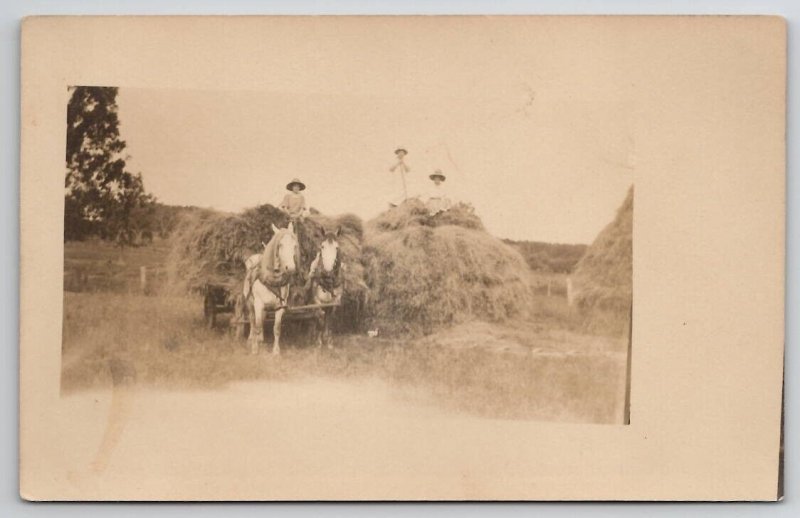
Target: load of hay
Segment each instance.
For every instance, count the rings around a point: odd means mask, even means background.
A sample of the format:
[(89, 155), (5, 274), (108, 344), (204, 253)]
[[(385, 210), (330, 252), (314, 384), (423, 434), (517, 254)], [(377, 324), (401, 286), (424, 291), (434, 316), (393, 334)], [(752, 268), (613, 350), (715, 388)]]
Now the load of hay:
[[(168, 279), (172, 291), (189, 291), (198, 289), (207, 283), (223, 285), (235, 296), (241, 289), (245, 271), (244, 260), (252, 254), (263, 251), (263, 243), (267, 243), (272, 237), (272, 224), (281, 229), (289, 224), (288, 215), (271, 205), (265, 204), (246, 210), (240, 214), (234, 214), (206, 211), (185, 216), (178, 224), (172, 238), (173, 246), (168, 259)], [(337, 217), (329, 217), (316, 213), (295, 225), (300, 247), (300, 256), (295, 286), (302, 286), (307, 278), (310, 265), (327, 230), (334, 231), (341, 226), (339, 242), (343, 260), (345, 280), (345, 293), (343, 297), (342, 320), (346, 317), (357, 318), (362, 310), (366, 289), (364, 278), (364, 269), (361, 263), (361, 244), (364, 234), (361, 220), (356, 216), (348, 214)], [(307, 304), (306, 293), (299, 289), (295, 289), (292, 304)]]
[(530, 275), (527, 265), (518, 252), (483, 230), (483, 225), (469, 205), (460, 204), (448, 211), (430, 217), (422, 202), (412, 199), (382, 214), (367, 224), (363, 248), (369, 294), (368, 317), (370, 327), (376, 327), (381, 333), (429, 333), (439, 327), (471, 319), (498, 321), (526, 315), (531, 305)]
[(633, 187), (631, 187), (622, 205), (618, 210), (615, 219), (602, 230), (577, 264), (572, 278), (575, 291), (575, 302), (582, 310), (604, 310), (619, 314), (621, 318), (627, 319), (632, 297), (632, 247)]

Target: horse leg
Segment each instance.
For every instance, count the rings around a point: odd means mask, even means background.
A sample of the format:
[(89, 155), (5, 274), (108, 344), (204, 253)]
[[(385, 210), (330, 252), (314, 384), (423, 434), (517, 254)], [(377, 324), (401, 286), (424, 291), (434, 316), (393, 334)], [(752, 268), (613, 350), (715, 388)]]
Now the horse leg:
[(332, 310), (328, 309), (324, 311), (324, 324), (323, 331), (325, 336), (324, 340), (328, 349), (333, 349), (331, 331), (330, 326)]
[(251, 347), (251, 354), (257, 354), (259, 351), (260, 344), (263, 343), (263, 325), (264, 305), (259, 301), (254, 301), (254, 317), (251, 321), (250, 337)]
[(325, 316), (324, 310), (318, 309), (316, 312), (316, 318), (314, 319), (315, 329), (315, 337), (316, 345), (320, 348), (322, 347), (323, 343), (324, 326)]
[(248, 345), (255, 340), (255, 328), (254, 324), (255, 320), (255, 312), (254, 310), (255, 300), (250, 301), (246, 301), (246, 306), (245, 310), (247, 314), (247, 318), (249, 325), (249, 331), (247, 339)]
[(280, 355), (280, 345), (281, 323), (285, 310), (284, 306), (275, 311), (275, 314), (273, 331), (274, 335), (274, 343), (272, 351), (273, 355)]
[(335, 316), (341, 308), (337, 306), (331, 308), (327, 308), (326, 313), (326, 329), (328, 348), (333, 349), (334, 348), (333, 344), (332, 331), (331, 326)]

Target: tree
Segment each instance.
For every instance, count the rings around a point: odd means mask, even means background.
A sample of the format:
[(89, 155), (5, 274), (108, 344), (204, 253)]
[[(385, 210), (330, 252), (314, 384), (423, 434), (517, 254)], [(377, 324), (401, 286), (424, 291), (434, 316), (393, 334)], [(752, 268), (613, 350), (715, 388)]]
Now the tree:
[(154, 207), (155, 199), (150, 195), (145, 193), (143, 180), (141, 174), (125, 176), (123, 180), (124, 187), (117, 192), (114, 203), (108, 207), (105, 217), (104, 232), (106, 239), (113, 241), (120, 249), (140, 243), (143, 235), (147, 233), (152, 234), (153, 219), (155, 211)]
[(120, 138), (116, 98), (119, 89), (113, 87), (73, 87), (67, 110), (66, 176), (65, 181), (65, 240), (80, 240), (92, 235), (113, 240), (124, 246), (133, 244), (136, 233), (136, 215), (155, 200), (145, 193), (141, 174), (133, 174), (126, 170), (126, 160), (121, 156), (127, 144)]

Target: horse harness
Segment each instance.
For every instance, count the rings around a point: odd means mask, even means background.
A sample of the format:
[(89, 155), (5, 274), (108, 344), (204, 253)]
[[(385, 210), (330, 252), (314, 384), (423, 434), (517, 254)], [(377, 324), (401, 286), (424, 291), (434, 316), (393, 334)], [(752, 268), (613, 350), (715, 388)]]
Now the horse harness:
[[(288, 301), (283, 299), (282, 292), (282, 287), (289, 285), (290, 275), (278, 272), (268, 279), (266, 276), (259, 276), (259, 281), (271, 292), (275, 295), (279, 302), (279, 308), (286, 307)], [(287, 299), (288, 297), (288, 291), (287, 293)]]
[(341, 271), (341, 251), (337, 249), (334, 265), (331, 271), (326, 271), (322, 265), (321, 257), (318, 256), (317, 266), (311, 277), (317, 284), (321, 288), (326, 292), (335, 297), (334, 290), (342, 285), (340, 273)]
[[(288, 300), (284, 300), (282, 293), (282, 288), (288, 285), (291, 279), (292, 275), (281, 271), (278, 266), (279, 260), (279, 249), (280, 243), (276, 243), (273, 251), (273, 271), (269, 273), (262, 271), (260, 261), (255, 263), (247, 274), (255, 273), (256, 277), (269, 291), (275, 295), (279, 302), (279, 308), (283, 308), (287, 307)], [(251, 296), (253, 283), (251, 281), (247, 296)]]

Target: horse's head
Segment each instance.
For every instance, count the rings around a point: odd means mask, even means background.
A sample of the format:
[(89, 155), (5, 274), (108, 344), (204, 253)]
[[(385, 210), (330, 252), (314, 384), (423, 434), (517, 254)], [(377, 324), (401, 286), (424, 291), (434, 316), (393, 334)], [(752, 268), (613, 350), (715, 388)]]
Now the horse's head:
[(272, 228), (276, 241), (274, 269), (281, 274), (291, 274), (295, 272), (297, 268), (297, 260), (299, 253), (299, 245), (297, 237), (294, 231), (293, 223), (290, 223), (286, 229), (278, 229), (273, 223)]
[(338, 228), (336, 232), (326, 232), (325, 238), (320, 246), (320, 254), (323, 270), (326, 272), (331, 272), (335, 269), (338, 260), (339, 248), (338, 239), (341, 232), (341, 228)]

